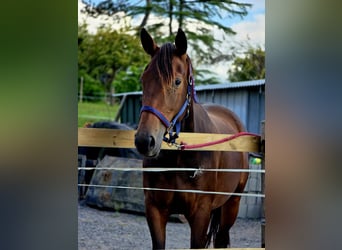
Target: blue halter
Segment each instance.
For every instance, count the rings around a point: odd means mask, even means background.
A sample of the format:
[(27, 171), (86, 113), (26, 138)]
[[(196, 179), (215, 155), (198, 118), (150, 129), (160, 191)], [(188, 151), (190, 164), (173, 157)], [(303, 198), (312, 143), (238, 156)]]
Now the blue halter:
[[(181, 129), (181, 120), (178, 119), (183, 115), (185, 111), (189, 112), (188, 108), (191, 102), (191, 97), (193, 96), (194, 97), (194, 101), (197, 102), (197, 99), (196, 94), (194, 88), (194, 82), (192, 74), (192, 68), (190, 64), (189, 73), (189, 79), (187, 88), (187, 92), (186, 99), (179, 111), (171, 121), (170, 121), (159, 111), (153, 107), (149, 106), (143, 106), (140, 111), (140, 115), (143, 112), (149, 112), (155, 115), (162, 123), (166, 128), (166, 132), (163, 138), (164, 141), (168, 143), (175, 143), (176, 139), (177, 139)], [(169, 135), (169, 137), (166, 136), (167, 132)]]

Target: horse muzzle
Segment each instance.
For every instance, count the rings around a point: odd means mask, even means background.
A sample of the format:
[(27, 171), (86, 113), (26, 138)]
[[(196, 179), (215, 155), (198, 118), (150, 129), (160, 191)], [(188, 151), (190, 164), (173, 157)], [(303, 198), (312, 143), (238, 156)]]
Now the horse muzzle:
[(147, 132), (140, 132), (138, 131), (135, 135), (135, 144), (136, 148), (140, 154), (145, 156), (148, 157), (157, 157), (159, 154), (161, 147), (162, 139), (160, 139), (160, 136), (156, 136), (151, 134)]

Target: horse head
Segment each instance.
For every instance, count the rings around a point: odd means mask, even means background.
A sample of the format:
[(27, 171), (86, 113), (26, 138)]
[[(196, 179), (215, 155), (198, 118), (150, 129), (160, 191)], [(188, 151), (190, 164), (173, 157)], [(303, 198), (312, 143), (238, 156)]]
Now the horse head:
[[(191, 67), (190, 60), (187, 55), (187, 40), (183, 31), (179, 28), (175, 40), (175, 44), (166, 43), (159, 47), (147, 31), (143, 28), (140, 35), (142, 45), (146, 53), (151, 56), (151, 60), (145, 69), (141, 77), (142, 88), (143, 92), (142, 97), (142, 106), (139, 123), (135, 137), (135, 144), (138, 151), (143, 155), (149, 157), (158, 157), (161, 147), (162, 141), (173, 142), (180, 129), (180, 122), (185, 116), (189, 108), (191, 97), (189, 85), (189, 78), (191, 75)], [(169, 132), (169, 138), (165, 137)]]

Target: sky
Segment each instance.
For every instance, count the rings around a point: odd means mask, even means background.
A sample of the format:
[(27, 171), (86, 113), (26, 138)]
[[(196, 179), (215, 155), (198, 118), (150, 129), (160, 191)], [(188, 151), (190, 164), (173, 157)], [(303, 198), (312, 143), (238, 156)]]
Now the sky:
[[(238, 46), (247, 42), (253, 46), (260, 46), (261, 48), (265, 48), (265, 0), (237, 0), (240, 2), (251, 3), (252, 7), (248, 11), (248, 15), (242, 19), (239, 17), (229, 18), (225, 18), (221, 20), (217, 20), (231, 27), (237, 34), (234, 36), (227, 37), (221, 30), (213, 30), (214, 36), (220, 40), (224, 37), (226, 38), (222, 46), (222, 51), (228, 53), (230, 46)], [(102, 24), (106, 24), (111, 23), (109, 18), (102, 17), (94, 18), (87, 16), (79, 11), (83, 5), (82, 1), (78, 0), (78, 23), (87, 22), (89, 31), (95, 33), (97, 28)], [(223, 82), (227, 82), (227, 69), (231, 66), (231, 62), (222, 62), (214, 65), (200, 65), (199, 68), (205, 68), (214, 72), (215, 76)], [(139, 20), (133, 20), (130, 18), (121, 18), (120, 23), (111, 24), (114, 29), (118, 27), (126, 22), (134, 24), (139, 23)]]

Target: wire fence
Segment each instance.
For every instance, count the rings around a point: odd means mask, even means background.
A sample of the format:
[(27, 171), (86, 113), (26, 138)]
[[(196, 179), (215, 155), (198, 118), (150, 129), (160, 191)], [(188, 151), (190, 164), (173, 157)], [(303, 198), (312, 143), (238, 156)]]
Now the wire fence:
[(207, 191), (202, 190), (198, 190), (178, 189), (165, 189), (161, 188), (143, 187), (122, 186), (107, 185), (87, 184), (78, 184), (78, 186), (82, 187), (88, 187), (107, 188), (128, 189), (143, 190), (156, 191), (177, 192), (190, 193), (205, 194), (226, 195), (231, 196), (252, 197), (258, 197), (263, 198), (266, 196), (263, 194), (257, 194), (245, 193), (227, 192)]
[[(194, 172), (194, 175), (204, 173), (202, 172), (241, 173), (248, 173), (265, 174), (265, 169), (214, 169), (192, 168), (161, 168), (155, 167), (151, 168), (133, 167), (104, 167), (100, 165), (94, 167), (78, 167), (78, 171), (101, 170), (119, 171), (130, 172), (178, 172), (182, 171), (185, 172)], [(125, 186), (119, 185), (88, 184), (80, 183), (77, 185), (80, 187), (109, 188), (124, 189), (142, 190), (159, 191), (176, 192), (193, 193), (202, 194), (206, 194), (227, 195), (232, 196), (232, 195), (244, 197), (256, 197), (265, 198), (265, 194), (257, 192), (253, 192), (249, 191), (243, 193), (227, 192), (210, 191), (206, 190), (172, 189), (168, 189), (148, 187)]]

